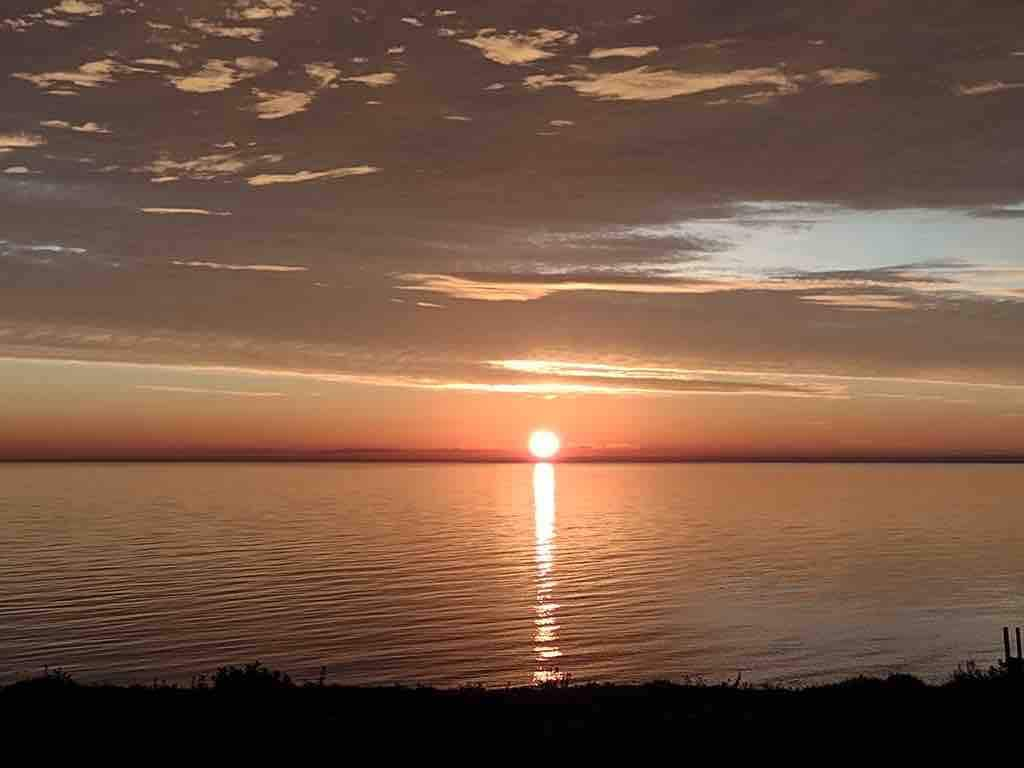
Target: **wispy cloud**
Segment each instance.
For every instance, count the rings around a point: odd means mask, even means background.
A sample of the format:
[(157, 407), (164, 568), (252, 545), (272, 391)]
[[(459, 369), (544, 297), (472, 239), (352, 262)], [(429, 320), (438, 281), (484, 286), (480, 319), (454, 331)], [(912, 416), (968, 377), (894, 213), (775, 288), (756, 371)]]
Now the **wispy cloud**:
[(202, 19), (196, 19), (189, 22), (189, 27), (209, 36), (223, 38), (247, 40), (254, 43), (262, 41), (264, 31), (255, 27), (235, 26), (225, 25), (219, 22)]
[(159, 385), (136, 385), (135, 389), (158, 392), (177, 394), (191, 394), (251, 398), (269, 398), (284, 397), (285, 393), (269, 391), (229, 390), (181, 386)]
[(316, 62), (306, 65), (305, 69), (308, 76), (316, 81), (321, 88), (325, 88), (329, 86), (338, 79), (340, 72), (333, 62), (326, 61), (322, 62)]
[(423, 27), (424, 25), (422, 21), (417, 18), (413, 17), (402, 17), (401, 21), (411, 26), (418, 27)]
[(113, 83), (117, 75), (146, 72), (147, 70), (123, 64), (111, 59), (105, 59), (83, 64), (76, 70), (42, 72), (38, 73), (15, 72), (11, 76), (31, 83), (42, 89), (47, 89), (57, 85), (72, 85), (84, 88), (94, 88)]
[(216, 211), (200, 208), (174, 208), (152, 207), (140, 208), (142, 213), (161, 215), (187, 215), (216, 216), (223, 217), (232, 215), (230, 211)]
[(607, 48), (596, 48), (592, 50), (589, 55), (590, 59), (596, 60), (621, 57), (634, 58), (642, 58), (653, 54), (659, 51), (659, 46), (627, 46), (629, 47)]
[(720, 284), (668, 279), (629, 279), (625, 277), (597, 279), (568, 276), (546, 276), (530, 275), (485, 277), (423, 273), (405, 273), (397, 277), (407, 284), (398, 286), (399, 290), (432, 292), (456, 298), (483, 301), (532, 301), (563, 292), (583, 292), (588, 291), (626, 293), (656, 294), (705, 293), (721, 290)]
[(0, 133), (0, 148), (22, 149), (38, 147), (46, 144), (46, 139), (40, 135), (21, 132), (16, 133)]
[(214, 59), (207, 61), (199, 71), (193, 74), (180, 76), (176, 75), (168, 76), (168, 80), (179, 90), (194, 93), (209, 93), (227, 90), (239, 82), (268, 73), (277, 67), (277, 62), (272, 59), (257, 57), (241, 57), (232, 61)]
[(262, 21), (293, 17), (304, 5), (294, 0), (236, 0), (235, 7), (227, 12), (227, 18), (250, 21)]
[(225, 152), (212, 154), (184, 160), (175, 160), (168, 157), (163, 157), (142, 167), (141, 170), (154, 175), (154, 179), (175, 180), (183, 176), (198, 180), (209, 180), (217, 177), (236, 174), (245, 169), (249, 163), (236, 152)]
[[(877, 73), (861, 69), (823, 69), (804, 75), (788, 72), (779, 67), (767, 67), (718, 72), (691, 72), (642, 66), (618, 72), (596, 72), (582, 66), (574, 66), (569, 74), (542, 74), (527, 76), (523, 82), (528, 88), (539, 89), (555, 87), (568, 87), (581, 94), (604, 100), (630, 100), (653, 101), (729, 89), (758, 87), (763, 90), (741, 96), (737, 101), (756, 104), (768, 102), (778, 96), (798, 94), (803, 84), (815, 80), (829, 86), (844, 86), (874, 81), (880, 77)], [(590, 58), (608, 58), (603, 55), (595, 57), (593, 51)], [(727, 99), (716, 103), (731, 103)], [(618, 51), (631, 49), (611, 49)]]
[(818, 70), (816, 74), (826, 85), (836, 86), (857, 84), (875, 81), (879, 79), (880, 75), (876, 72), (862, 69), (852, 68), (827, 68)]
[[(849, 308), (856, 305), (878, 309), (911, 309), (917, 307), (906, 298), (906, 294), (968, 296), (996, 299), (1024, 300), (1024, 268), (930, 265), (919, 270), (909, 267), (843, 272), (794, 272), (776, 275), (722, 274), (697, 277), (660, 276), (611, 271), (587, 274), (465, 274), (405, 273), (397, 276), (403, 284), (396, 286), (398, 290), (428, 292), (459, 299), (479, 301), (533, 301), (564, 293), (612, 293), (658, 295), (698, 295), (744, 291), (792, 293), (818, 304)], [(838, 292), (827, 299), (820, 294), (833, 291)], [(887, 290), (901, 295), (882, 295)]]
[(251, 177), (247, 180), (249, 185), (257, 187), (278, 184), (287, 184), (321, 180), (327, 180), (343, 178), (353, 176), (361, 176), (376, 173), (381, 169), (374, 166), (362, 165), (319, 171), (301, 171), (289, 174), (263, 174)]
[(180, 69), (181, 65), (176, 61), (168, 59), (158, 58), (142, 58), (134, 60), (134, 63), (149, 66), (165, 67), (171, 69)]
[(232, 264), (210, 261), (186, 261), (174, 260), (170, 263), (176, 266), (214, 270), (267, 272), (280, 273), (305, 272), (310, 269), (304, 266), (266, 264)]
[(917, 305), (907, 299), (895, 296), (880, 294), (851, 294), (835, 293), (837, 294), (809, 295), (800, 296), (801, 300), (805, 302), (843, 309), (863, 311), (913, 310)]
[(1024, 82), (1007, 82), (995, 80), (968, 84), (959, 84), (954, 91), (959, 95), (964, 96), (973, 96), (986, 95), (1014, 89), (1024, 88)]
[(57, 12), (74, 15), (95, 16), (101, 16), (104, 12), (104, 8), (102, 2), (90, 2), (86, 0), (62, 0), (52, 9)]
[(41, 24), (52, 28), (63, 29), (73, 26), (72, 21), (82, 18), (103, 16), (104, 12), (103, 3), (98, 0), (61, 0), (57, 4), (39, 11), (27, 13), (19, 17), (0, 19), (0, 29), (4, 28), (17, 32), (24, 32), (33, 27)]
[(392, 72), (382, 72), (365, 75), (342, 78), (343, 82), (352, 82), (361, 84), (376, 88), (393, 85), (398, 79), (397, 74)]
[(556, 360), (513, 359), (486, 361), (486, 365), (494, 369), (549, 379), (585, 379), (599, 381), (602, 388), (619, 393), (745, 395), (796, 397), (846, 397), (847, 391), (843, 383), (823, 377), (766, 372), (730, 371), (563, 361)]
[(82, 133), (107, 134), (112, 133), (109, 129), (94, 122), (89, 121), (78, 125), (65, 121), (59, 120), (48, 120), (40, 123), (41, 126), (45, 127), (69, 130)]
[(254, 93), (259, 100), (251, 109), (256, 112), (259, 119), (269, 120), (280, 119), (305, 111), (314, 99), (314, 94), (298, 91), (263, 91), (255, 88)]
[(523, 34), (512, 32), (500, 35), (495, 28), (486, 28), (478, 31), (475, 37), (460, 39), (459, 42), (479, 49), (487, 59), (504, 65), (517, 65), (529, 63), (552, 57), (556, 54), (549, 49), (556, 46), (574, 45), (578, 39), (577, 34), (561, 30), (541, 28)]
[(797, 87), (793, 79), (777, 67), (738, 70), (729, 72), (707, 73), (686, 72), (671, 70), (658, 70), (643, 66), (620, 72), (602, 73), (583, 71), (574, 76), (566, 75), (536, 75), (525, 77), (524, 84), (531, 88), (569, 87), (582, 94), (602, 100), (638, 100), (647, 101), (660, 100), (729, 88), (763, 85), (773, 86), (777, 92), (793, 91)]

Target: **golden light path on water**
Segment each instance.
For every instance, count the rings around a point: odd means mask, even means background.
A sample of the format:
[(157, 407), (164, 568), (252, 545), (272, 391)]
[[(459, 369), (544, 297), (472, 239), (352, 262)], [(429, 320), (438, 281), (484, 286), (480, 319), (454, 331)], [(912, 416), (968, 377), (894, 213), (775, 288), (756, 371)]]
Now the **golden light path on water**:
[(554, 600), (554, 588), (556, 584), (552, 572), (554, 566), (556, 529), (555, 473), (552, 463), (541, 462), (534, 465), (533, 478), (535, 529), (535, 555), (537, 587), (534, 647), (537, 668), (534, 674), (534, 682), (545, 682), (556, 680), (559, 675), (555, 662), (562, 654), (557, 643), (559, 626), (556, 612), (559, 606)]

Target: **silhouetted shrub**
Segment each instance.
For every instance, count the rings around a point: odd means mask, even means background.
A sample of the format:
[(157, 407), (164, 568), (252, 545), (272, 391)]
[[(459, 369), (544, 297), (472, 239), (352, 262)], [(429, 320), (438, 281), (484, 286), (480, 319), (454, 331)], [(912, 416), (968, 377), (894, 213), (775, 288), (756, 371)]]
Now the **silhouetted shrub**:
[(218, 669), (213, 679), (213, 687), (216, 692), (254, 692), (295, 687), (289, 675), (278, 670), (272, 670), (264, 666), (258, 661), (242, 666), (225, 666)]

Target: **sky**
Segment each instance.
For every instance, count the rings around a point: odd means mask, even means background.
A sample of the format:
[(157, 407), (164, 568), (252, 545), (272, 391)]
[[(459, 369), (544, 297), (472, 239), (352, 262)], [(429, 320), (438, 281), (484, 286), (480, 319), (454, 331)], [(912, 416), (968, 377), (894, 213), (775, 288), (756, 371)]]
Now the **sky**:
[(653, 1), (372, 3), (284, 0), (4, 0), (0, 25), (0, 458), (520, 458), (535, 427), (559, 431), (565, 457), (698, 459), (1024, 457), (1024, 7), (1018, 2)]

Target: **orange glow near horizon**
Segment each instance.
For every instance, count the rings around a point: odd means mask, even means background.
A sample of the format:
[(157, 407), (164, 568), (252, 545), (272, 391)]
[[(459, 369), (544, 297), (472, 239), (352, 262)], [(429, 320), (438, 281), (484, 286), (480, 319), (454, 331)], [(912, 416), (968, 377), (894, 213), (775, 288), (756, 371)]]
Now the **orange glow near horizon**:
[(537, 430), (531, 433), (529, 440), (529, 451), (536, 458), (543, 461), (550, 460), (558, 454), (561, 444), (560, 438), (553, 432), (549, 430)]

